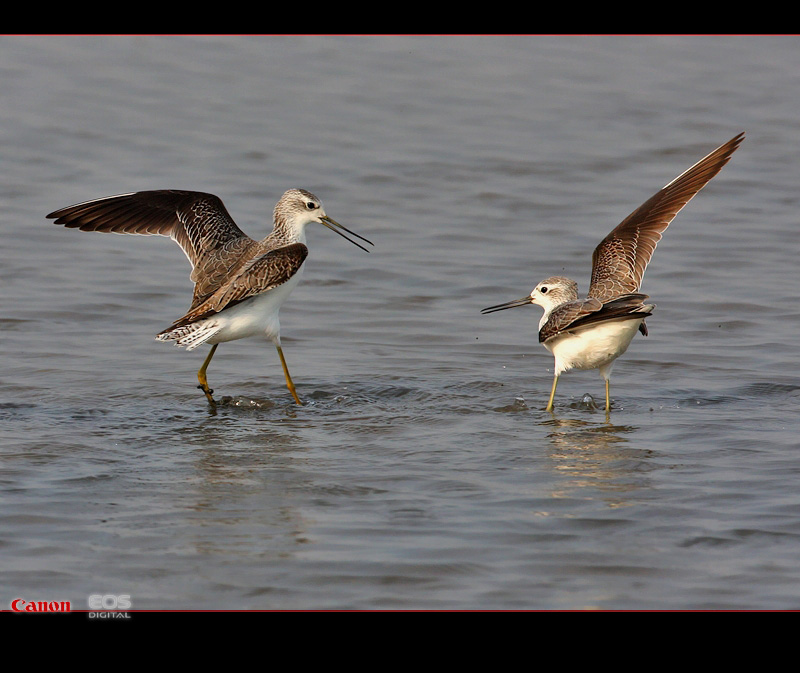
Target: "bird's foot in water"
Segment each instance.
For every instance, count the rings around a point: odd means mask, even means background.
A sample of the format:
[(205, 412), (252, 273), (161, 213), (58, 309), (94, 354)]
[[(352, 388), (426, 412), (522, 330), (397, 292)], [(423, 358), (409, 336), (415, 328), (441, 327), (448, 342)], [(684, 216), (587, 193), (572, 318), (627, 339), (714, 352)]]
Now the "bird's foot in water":
[(202, 390), (206, 397), (208, 401), (212, 406), (216, 406), (216, 403), (213, 397), (213, 389), (210, 389), (207, 385), (203, 384), (198, 384), (197, 388)]

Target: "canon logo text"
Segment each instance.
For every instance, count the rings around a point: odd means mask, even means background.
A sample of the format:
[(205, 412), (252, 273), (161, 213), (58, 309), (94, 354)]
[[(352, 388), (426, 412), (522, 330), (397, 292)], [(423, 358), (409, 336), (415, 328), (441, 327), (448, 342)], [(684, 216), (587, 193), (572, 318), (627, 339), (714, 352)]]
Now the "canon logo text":
[(71, 612), (71, 605), (69, 601), (27, 601), (21, 598), (17, 598), (11, 601), (11, 610), (17, 612)]

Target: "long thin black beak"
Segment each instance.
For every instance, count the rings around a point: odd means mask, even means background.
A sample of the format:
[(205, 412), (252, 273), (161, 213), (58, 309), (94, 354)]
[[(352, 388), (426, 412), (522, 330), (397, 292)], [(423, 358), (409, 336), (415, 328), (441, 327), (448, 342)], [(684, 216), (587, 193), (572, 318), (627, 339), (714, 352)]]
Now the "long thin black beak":
[(485, 308), (481, 310), (482, 315), (502, 310), (523, 306), (532, 303), (530, 295), (525, 297), (501, 304)]
[(321, 223), (328, 228), (363, 250), (369, 253), (369, 250), (363, 246), (347, 237), (342, 231), (346, 232), (351, 235), (371, 245), (375, 245), (371, 241), (349, 230), (326, 215), (320, 217)]

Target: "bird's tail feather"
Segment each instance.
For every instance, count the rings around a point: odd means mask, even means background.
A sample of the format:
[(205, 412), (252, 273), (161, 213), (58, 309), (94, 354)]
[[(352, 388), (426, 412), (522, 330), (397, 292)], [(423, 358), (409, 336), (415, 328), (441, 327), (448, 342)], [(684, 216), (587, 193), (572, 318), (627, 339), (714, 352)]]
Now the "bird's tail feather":
[(177, 327), (173, 326), (156, 335), (155, 339), (161, 341), (174, 341), (177, 346), (186, 347), (187, 350), (193, 350), (207, 341), (220, 331), (223, 327), (214, 320), (204, 320), (199, 322), (182, 325)]

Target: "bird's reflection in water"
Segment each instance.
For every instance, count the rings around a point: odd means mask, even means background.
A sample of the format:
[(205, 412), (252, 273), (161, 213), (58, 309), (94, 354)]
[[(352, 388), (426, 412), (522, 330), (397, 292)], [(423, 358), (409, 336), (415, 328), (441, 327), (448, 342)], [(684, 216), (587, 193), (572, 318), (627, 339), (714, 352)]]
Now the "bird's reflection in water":
[(548, 431), (546, 436), (551, 446), (549, 455), (557, 472), (569, 478), (559, 483), (558, 488), (551, 493), (556, 498), (576, 497), (587, 498), (598, 497), (604, 499), (610, 507), (620, 507), (630, 504), (625, 496), (648, 485), (646, 459), (650, 453), (631, 444), (631, 436), (641, 429), (637, 426), (613, 424), (608, 413), (594, 405), (590, 394), (569, 405), (571, 409), (585, 409), (590, 413), (584, 418), (564, 417), (554, 414), (539, 424)]

